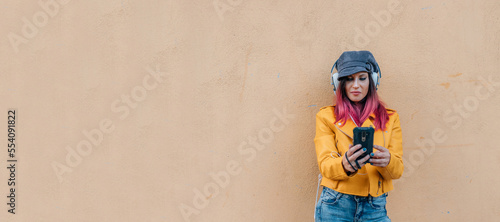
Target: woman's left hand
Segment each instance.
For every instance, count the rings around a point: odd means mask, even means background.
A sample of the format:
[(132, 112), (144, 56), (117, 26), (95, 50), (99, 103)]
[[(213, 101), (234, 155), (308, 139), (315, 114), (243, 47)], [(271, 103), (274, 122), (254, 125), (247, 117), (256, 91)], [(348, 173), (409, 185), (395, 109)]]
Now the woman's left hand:
[(371, 156), (370, 161), (371, 165), (381, 167), (385, 167), (389, 164), (391, 155), (388, 149), (384, 147), (377, 145), (373, 145), (373, 148), (377, 149), (380, 152), (373, 152), (373, 156)]

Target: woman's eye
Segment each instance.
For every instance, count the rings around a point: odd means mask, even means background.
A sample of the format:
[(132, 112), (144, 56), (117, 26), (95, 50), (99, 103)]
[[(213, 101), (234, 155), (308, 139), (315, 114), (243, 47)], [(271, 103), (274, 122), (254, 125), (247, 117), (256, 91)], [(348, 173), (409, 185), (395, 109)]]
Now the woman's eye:
[(354, 79), (352, 78), (347, 78), (347, 81), (352, 81)]
[(366, 80), (366, 77), (363, 77), (359, 79), (362, 81)]

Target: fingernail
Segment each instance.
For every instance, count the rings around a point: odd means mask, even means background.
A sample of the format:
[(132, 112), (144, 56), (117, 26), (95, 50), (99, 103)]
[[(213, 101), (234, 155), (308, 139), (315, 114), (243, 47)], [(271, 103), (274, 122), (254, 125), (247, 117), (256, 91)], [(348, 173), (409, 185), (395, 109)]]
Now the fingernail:
[(370, 156), (374, 156), (374, 153), (371, 153)]
[(364, 148), (363, 147), (363, 151), (366, 151), (368, 149)]

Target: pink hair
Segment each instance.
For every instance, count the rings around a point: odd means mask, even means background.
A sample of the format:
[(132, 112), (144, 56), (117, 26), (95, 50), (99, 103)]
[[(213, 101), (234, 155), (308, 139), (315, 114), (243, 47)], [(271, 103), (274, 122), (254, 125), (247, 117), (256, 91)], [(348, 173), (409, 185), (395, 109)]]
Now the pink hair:
[(336, 101), (337, 101), (334, 112), (335, 112), (336, 120), (334, 124), (340, 121), (344, 124), (350, 118), (349, 113), (357, 125), (361, 126), (364, 121), (369, 117), (371, 113), (375, 113), (375, 119), (374, 123), (375, 127), (375, 130), (382, 129), (384, 132), (386, 128), (386, 124), (389, 119), (389, 115), (385, 108), (385, 104), (380, 100), (376, 91), (372, 78), (368, 78), (370, 83), (370, 86), (367, 95), (359, 102), (362, 108), (361, 109), (353, 102), (349, 99), (345, 92), (346, 77), (339, 79), (339, 87), (336, 91)]

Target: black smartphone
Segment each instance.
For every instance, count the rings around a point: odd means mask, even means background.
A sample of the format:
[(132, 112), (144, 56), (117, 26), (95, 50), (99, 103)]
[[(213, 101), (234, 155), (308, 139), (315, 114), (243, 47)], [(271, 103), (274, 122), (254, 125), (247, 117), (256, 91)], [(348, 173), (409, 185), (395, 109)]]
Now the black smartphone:
[(358, 161), (363, 158), (367, 155), (371, 154), (373, 151), (373, 144), (374, 128), (370, 127), (355, 127), (353, 130), (353, 146), (358, 145), (356, 144), (361, 144), (361, 149), (366, 147), (367, 151), (365, 153), (357, 158), (356, 161)]

